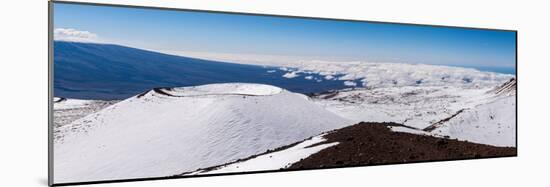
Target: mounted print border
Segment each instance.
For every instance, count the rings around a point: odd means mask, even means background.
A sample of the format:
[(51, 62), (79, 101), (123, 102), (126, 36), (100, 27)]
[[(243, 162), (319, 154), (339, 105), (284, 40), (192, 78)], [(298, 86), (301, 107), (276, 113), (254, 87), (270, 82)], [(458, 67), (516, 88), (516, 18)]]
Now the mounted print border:
[(512, 30), (306, 17), (121, 5), (58, 1), (49, 1), (48, 73), (48, 161), (49, 185), (58, 186), (290, 171), (508, 157), (517, 156), (517, 31)]

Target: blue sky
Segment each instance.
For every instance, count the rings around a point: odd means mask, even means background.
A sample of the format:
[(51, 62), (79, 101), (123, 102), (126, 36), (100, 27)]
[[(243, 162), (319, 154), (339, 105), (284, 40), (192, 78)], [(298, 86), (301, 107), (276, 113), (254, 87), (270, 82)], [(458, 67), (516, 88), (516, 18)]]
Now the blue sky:
[(186, 51), (297, 56), (305, 56), (332, 59), (434, 64), (469, 66), (498, 67), (515, 67), (515, 32), (483, 30), (391, 24), (291, 18), (180, 11), (98, 6), (54, 3), (54, 28), (69, 28), (94, 34), (98, 40), (135, 47), (165, 51)]

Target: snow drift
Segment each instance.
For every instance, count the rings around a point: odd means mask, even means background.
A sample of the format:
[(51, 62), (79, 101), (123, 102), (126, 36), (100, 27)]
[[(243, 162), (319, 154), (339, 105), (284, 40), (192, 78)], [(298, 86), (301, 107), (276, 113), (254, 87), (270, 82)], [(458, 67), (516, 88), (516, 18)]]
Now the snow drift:
[(100, 111), (82, 118), (60, 128), (64, 135), (54, 146), (54, 170), (56, 183), (121, 179), (168, 176), (196, 170), (201, 168), (223, 164), (306, 139), (326, 131), (350, 125), (349, 121), (327, 111), (309, 100), (304, 95), (293, 93), (277, 87), (257, 84), (228, 83), (179, 88), (158, 88), (116, 103)]

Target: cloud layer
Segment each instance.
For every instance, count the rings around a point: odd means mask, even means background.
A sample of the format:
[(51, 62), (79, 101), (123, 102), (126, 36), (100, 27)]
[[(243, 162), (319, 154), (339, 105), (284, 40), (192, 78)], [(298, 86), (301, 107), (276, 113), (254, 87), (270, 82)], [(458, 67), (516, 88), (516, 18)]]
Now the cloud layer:
[(98, 36), (95, 34), (91, 32), (87, 31), (82, 31), (71, 28), (58, 28), (54, 29), (54, 40), (65, 41), (82, 42), (86, 42), (97, 43), (98, 41)]

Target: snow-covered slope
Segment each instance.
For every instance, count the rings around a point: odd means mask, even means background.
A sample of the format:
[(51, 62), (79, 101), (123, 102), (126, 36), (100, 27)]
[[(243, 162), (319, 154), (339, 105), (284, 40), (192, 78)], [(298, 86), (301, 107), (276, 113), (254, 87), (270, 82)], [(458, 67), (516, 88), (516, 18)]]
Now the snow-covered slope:
[(436, 124), (434, 124), (434, 128), (429, 130), (434, 134), (454, 138), (462, 140), (466, 140), (478, 143), (488, 144), (498, 146), (510, 146), (515, 147), (516, 145), (516, 80), (513, 79), (486, 93), (492, 96), (492, 101), (469, 108), (464, 109), (453, 117)]
[(329, 147), (335, 146), (339, 142), (325, 143), (326, 139), (322, 137), (326, 134), (321, 134), (301, 142), (288, 148), (265, 154), (259, 155), (253, 158), (246, 160), (237, 162), (222, 166), (217, 167), (207, 170), (199, 170), (185, 175), (210, 174), (240, 172), (263, 171), (283, 169), (309, 156)]
[(435, 123), (456, 113), (462, 109), (472, 107), (494, 99), (487, 92), (493, 88), (477, 89), (440, 86), (408, 86), (404, 87), (399, 87), (368, 89), (345, 90), (319, 95), (312, 100), (329, 110), (347, 119), (352, 120), (357, 123), (362, 121), (371, 122), (394, 122), (420, 129), (425, 128)]
[(65, 98), (53, 97), (53, 111), (54, 137), (54, 141), (57, 141), (62, 135), (58, 127), (66, 125), (85, 116), (96, 112), (119, 101), (111, 101), (89, 100), (69, 99)]
[(517, 82), (515, 78), (511, 79), (507, 82), (503, 84), (500, 86), (494, 88), (493, 90), (489, 91), (489, 93), (492, 93), (498, 96), (506, 96), (515, 95), (516, 93)]
[(480, 105), (470, 109), (465, 110), (456, 116), (443, 123), (440, 127), (435, 129), (431, 132), (438, 135), (447, 136), (451, 138), (456, 138), (460, 140), (465, 140), (473, 142), (498, 146), (505, 146), (516, 147), (516, 129), (515, 96), (508, 96), (489, 103)]
[(313, 100), (332, 112), (355, 122), (365, 121), (372, 122), (393, 122), (403, 124), (412, 128), (392, 128), (392, 130), (420, 134), (428, 133), (438, 136), (445, 136), (486, 144), (500, 146), (515, 146), (515, 88), (515, 78), (502, 84), (492, 87), (477, 88), (454, 86), (421, 86), (385, 87), (370, 89), (351, 89), (332, 92), (315, 96)]
[(327, 111), (309, 100), (304, 95), (293, 93), (273, 86), (254, 84), (214, 84), (202, 86), (168, 89), (156, 89), (124, 100), (60, 128), (64, 137), (54, 145), (54, 175), (56, 183), (82, 181), (87, 181), (169, 176), (211, 166), (219, 165), (264, 152), (271, 149), (297, 142), (326, 131), (350, 125), (349, 121)]
[[(412, 127), (410, 128), (391, 128), (395, 131), (413, 132), (419, 134), (427, 134), (426, 129), (449, 119), (466, 115), (479, 106), (487, 105), (508, 96), (515, 95), (516, 80), (513, 75), (481, 71), (471, 68), (421, 64), (387, 63), (355, 61), (346, 61), (305, 59), (300, 57), (282, 58), (261, 56), (255, 57), (244, 57), (240, 55), (216, 55), (194, 54), (198, 58), (215, 59), (245, 64), (263, 65), (285, 71), (284, 77), (294, 79), (298, 78), (311, 79), (311, 74), (319, 74), (325, 77), (321, 81), (334, 79), (345, 80), (344, 84), (351, 86), (366, 87), (336, 91), (319, 95), (313, 100), (329, 110), (347, 119), (357, 122), (363, 121), (374, 122), (396, 122)], [(501, 104), (500, 107), (508, 111), (499, 111), (503, 116), (516, 117), (509, 112), (515, 109), (515, 100)], [(499, 138), (506, 138), (508, 142), (515, 141), (515, 137), (502, 136), (494, 141), (488, 141), (476, 142), (497, 145), (513, 145), (495, 143), (502, 142)], [(484, 132), (477, 130), (477, 136), (490, 136)], [(510, 120), (507, 126), (515, 125), (515, 120)], [(447, 133), (439, 133), (446, 136), (461, 137)], [(515, 129), (510, 129), (507, 133), (515, 134)], [(465, 135), (466, 140), (476, 141), (475, 137), (471, 139)]]

